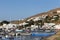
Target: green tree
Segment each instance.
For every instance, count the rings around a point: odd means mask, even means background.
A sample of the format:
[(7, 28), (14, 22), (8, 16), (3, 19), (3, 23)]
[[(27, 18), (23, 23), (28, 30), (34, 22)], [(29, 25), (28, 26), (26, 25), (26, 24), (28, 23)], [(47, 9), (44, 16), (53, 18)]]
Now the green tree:
[(55, 19), (55, 21), (59, 20), (59, 15), (54, 15), (57, 16), (53, 19)]
[(52, 18), (48, 15), (47, 17), (46, 15), (45, 22), (50, 23), (50, 21)]
[(40, 29), (44, 24), (45, 23), (41, 20), (39, 20), (34, 23), (37, 25), (38, 25), (38, 29)]

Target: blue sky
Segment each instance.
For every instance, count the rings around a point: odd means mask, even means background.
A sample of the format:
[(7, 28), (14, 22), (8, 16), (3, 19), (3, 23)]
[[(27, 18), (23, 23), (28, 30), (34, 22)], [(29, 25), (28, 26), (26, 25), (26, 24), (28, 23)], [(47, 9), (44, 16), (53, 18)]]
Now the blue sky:
[(60, 0), (0, 0), (0, 20), (16, 20), (26, 18), (36, 14), (50, 10), (55, 8), (59, 8), (60, 6)]

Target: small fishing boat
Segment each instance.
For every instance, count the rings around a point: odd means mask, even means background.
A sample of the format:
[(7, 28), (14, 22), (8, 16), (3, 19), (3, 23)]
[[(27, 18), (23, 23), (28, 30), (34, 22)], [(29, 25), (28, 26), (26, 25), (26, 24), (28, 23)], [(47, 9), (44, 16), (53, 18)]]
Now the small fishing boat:
[(55, 32), (51, 32), (49, 33), (32, 33), (31, 36), (35, 36), (46, 37), (51, 36), (57, 33)]
[(5, 38), (8, 38), (10, 36), (6, 35)]
[(5, 37), (2, 37), (2, 39), (5, 39)]
[(10, 35), (11, 36), (7, 38), (10, 40), (14, 40), (14, 36)]
[(2, 39), (2, 36), (0, 34), (0, 39)]

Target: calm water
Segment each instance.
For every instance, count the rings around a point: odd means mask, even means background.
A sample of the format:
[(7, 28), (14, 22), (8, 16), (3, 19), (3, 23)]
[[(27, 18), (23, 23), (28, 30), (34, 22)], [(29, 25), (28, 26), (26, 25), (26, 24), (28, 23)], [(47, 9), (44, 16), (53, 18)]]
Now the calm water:
[(37, 37), (27, 36), (20, 36), (18, 37), (14, 37), (14, 39), (4, 38), (6, 39), (0, 39), (1, 40), (41, 40), (41, 37)]
[[(21, 35), (17, 37), (5, 38), (1, 39), (0, 37), (0, 40), (42, 40), (43, 38), (42, 39), (39, 35), (39, 37), (29, 35), (27, 36)], [(54, 32), (51, 33), (56, 34)], [(34, 32), (33, 31), (33, 33), (34, 33)], [(35, 31), (35, 33), (36, 33), (36, 32)]]

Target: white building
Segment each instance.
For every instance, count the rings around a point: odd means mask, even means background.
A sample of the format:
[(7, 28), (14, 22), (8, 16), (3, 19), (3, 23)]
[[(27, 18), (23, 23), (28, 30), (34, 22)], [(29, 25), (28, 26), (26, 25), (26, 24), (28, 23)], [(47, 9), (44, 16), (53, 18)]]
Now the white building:
[(10, 24), (12, 23), (8, 24), (3, 24), (3, 26), (2, 27), (7, 29), (8, 30), (10, 28), (16, 28), (16, 24)]
[(43, 23), (45, 24), (41, 27), (43, 28), (50, 29), (54, 27), (51, 27), (55, 25), (55, 23)]
[(56, 27), (54, 28), (60, 30), (60, 24), (58, 25), (53, 26)]
[(60, 10), (57, 10), (57, 13), (60, 13)]
[(1, 25), (0, 28), (3, 28)]
[(39, 27), (36, 25), (31, 25), (31, 30), (33, 30)]

